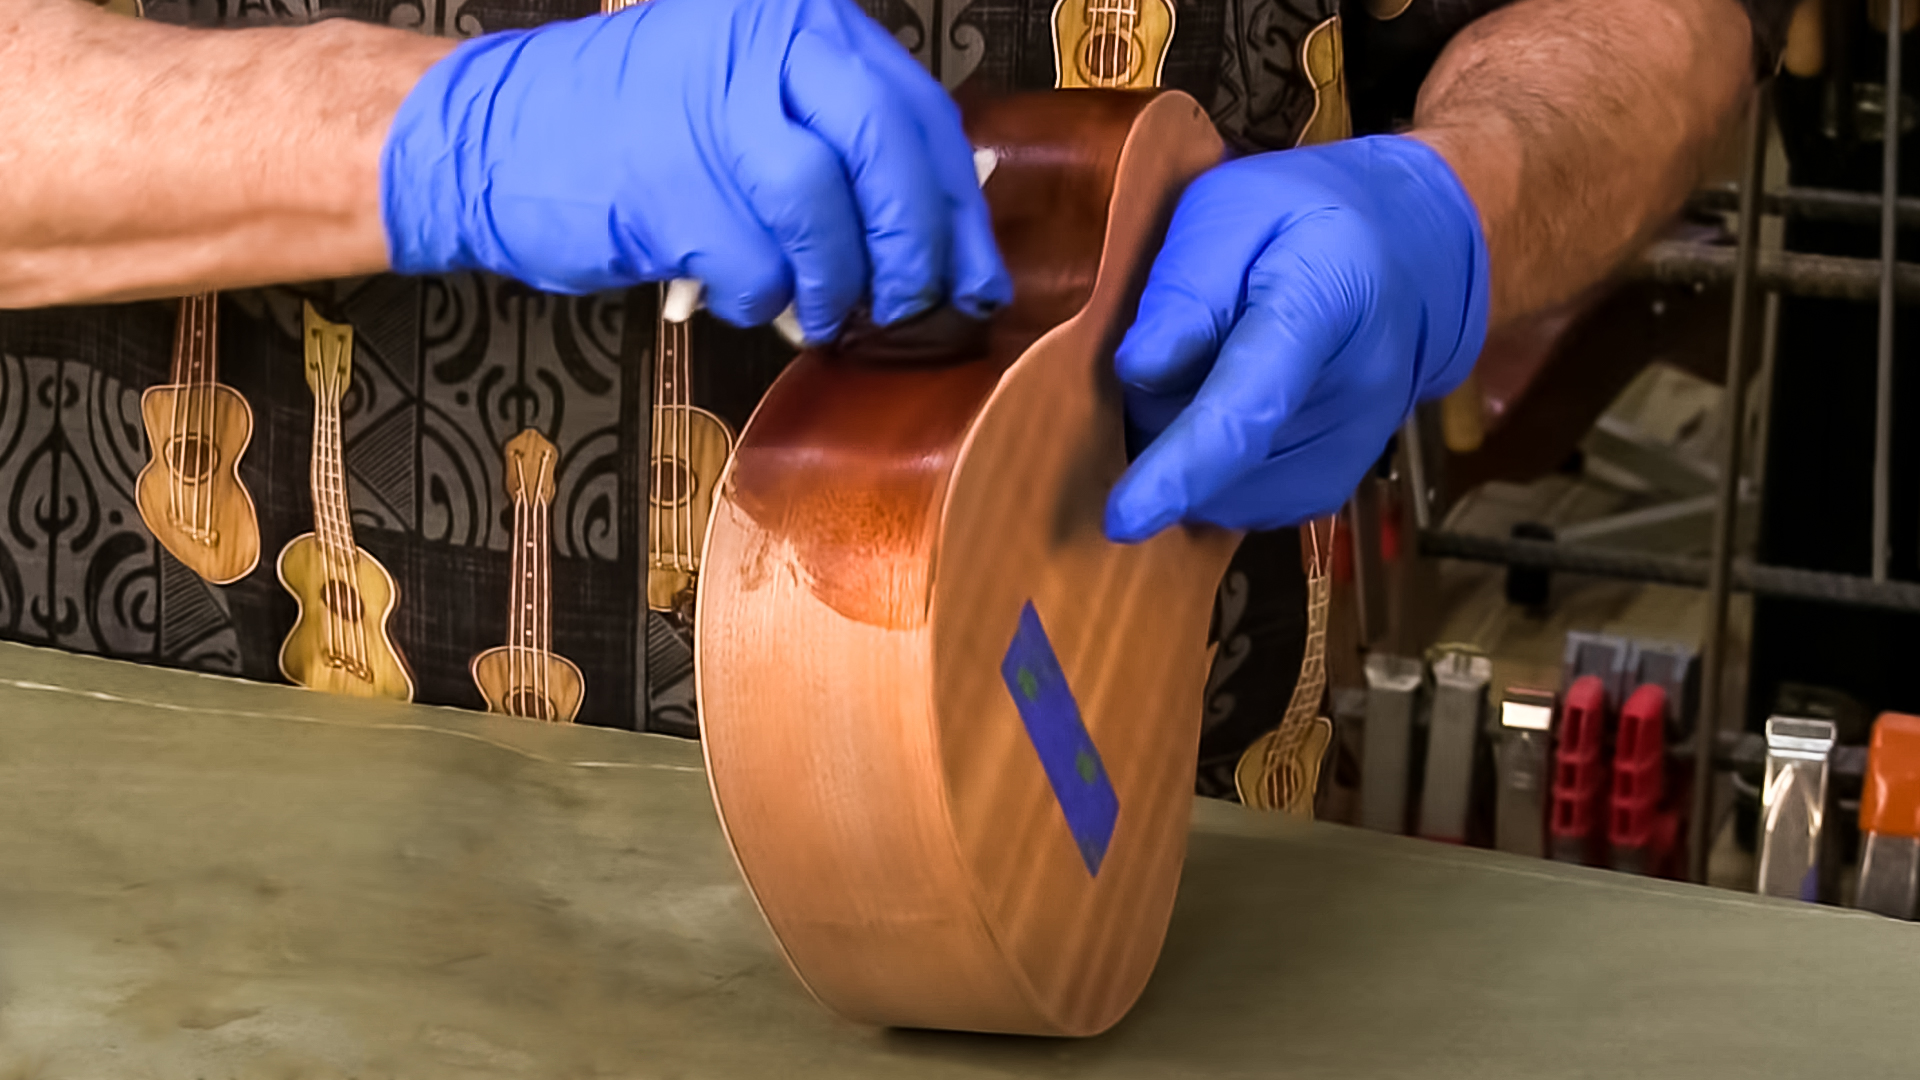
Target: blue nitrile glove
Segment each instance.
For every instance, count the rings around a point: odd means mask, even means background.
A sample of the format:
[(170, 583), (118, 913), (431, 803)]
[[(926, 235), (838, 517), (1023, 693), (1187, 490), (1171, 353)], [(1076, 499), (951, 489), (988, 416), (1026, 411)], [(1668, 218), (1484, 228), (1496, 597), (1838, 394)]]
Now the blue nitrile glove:
[(1443, 395), (1465, 378), (1483, 345), (1488, 317), (1488, 257), (1477, 210), (1447, 164), (1431, 148), (1408, 137), (1385, 136), (1249, 157), (1221, 165), (1192, 184), (1179, 204), (1133, 325), (1118, 348), (1116, 363), (1136, 441), (1152, 439), (1110, 494), (1106, 533), (1118, 541), (1140, 541), (1179, 521), (1252, 529), (1281, 527), (1333, 511), (1345, 500), (1417, 402)]
[(401, 273), (483, 268), (555, 292), (582, 293), (671, 278), (698, 278), (714, 313), (739, 325), (765, 324), (793, 300), (808, 340), (827, 340), (863, 295), (884, 325), (948, 298), (970, 314), (981, 315), (1011, 298), (956, 106), (906, 51), (850, 0), (651, 0), (624, 12), (469, 40), (425, 74), (396, 114), (382, 157), (382, 192), (391, 264)]

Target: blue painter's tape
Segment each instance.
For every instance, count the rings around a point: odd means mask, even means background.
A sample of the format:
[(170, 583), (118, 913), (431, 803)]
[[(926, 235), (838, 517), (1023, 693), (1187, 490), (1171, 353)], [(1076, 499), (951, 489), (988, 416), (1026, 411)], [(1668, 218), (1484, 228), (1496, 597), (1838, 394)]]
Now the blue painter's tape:
[(1117, 795), (1083, 721), (1063, 672), (1031, 602), (1026, 603), (1002, 665), (1003, 677), (1090, 875), (1098, 873), (1114, 831), (1118, 810)]

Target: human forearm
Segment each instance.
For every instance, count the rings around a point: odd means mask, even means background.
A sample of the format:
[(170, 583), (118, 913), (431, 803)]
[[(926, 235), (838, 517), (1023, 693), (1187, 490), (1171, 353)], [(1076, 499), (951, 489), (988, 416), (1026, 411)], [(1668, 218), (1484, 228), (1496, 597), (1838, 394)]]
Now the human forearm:
[(0, 0), (0, 176), (0, 308), (184, 293), (188, 291), (376, 272), (388, 265), (379, 186), (380, 152), (392, 116), (421, 74), (452, 47), (453, 43), (335, 19), (309, 28), (203, 32), (118, 18), (71, 0)]
[(1479, 209), (1491, 256), (1491, 324), (1496, 326), (1564, 300), (1602, 278), (1672, 216), (1699, 178), (1718, 136), (1744, 105), (1751, 85), (1751, 44), (1735, 0), (1524, 0), (1471, 24), (1444, 52), (1422, 89), (1411, 133), (1445, 156)]

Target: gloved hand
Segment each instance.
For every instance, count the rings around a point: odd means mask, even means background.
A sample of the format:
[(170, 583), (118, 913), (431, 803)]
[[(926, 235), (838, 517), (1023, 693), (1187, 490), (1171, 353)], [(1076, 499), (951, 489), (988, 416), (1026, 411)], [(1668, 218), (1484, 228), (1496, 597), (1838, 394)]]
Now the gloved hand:
[(869, 296), (875, 320), (885, 325), (950, 299), (976, 317), (1011, 298), (956, 106), (905, 50), (849, 0), (651, 0), (617, 14), (492, 35), (464, 43), (422, 77), (395, 116), (382, 157), (382, 192), (391, 262), (403, 274), (482, 268), (555, 292), (582, 293), (671, 278), (699, 278), (713, 313), (738, 325), (764, 324), (793, 301), (808, 340), (827, 341), (856, 302)]
[(1179, 521), (1252, 529), (1279, 527), (1331, 512), (1345, 500), (1417, 402), (1443, 395), (1467, 376), (1485, 339), (1489, 301), (1487, 251), (1476, 207), (1437, 152), (1410, 138), (1386, 136), (1254, 156), (1224, 164), (1192, 183), (1176, 210), (1167, 242), (1151, 270), (1137, 318), (1118, 349), (1116, 364), (1136, 442), (1152, 439), (1114, 489), (1107, 505), (1106, 532), (1118, 542), (1140, 541)]

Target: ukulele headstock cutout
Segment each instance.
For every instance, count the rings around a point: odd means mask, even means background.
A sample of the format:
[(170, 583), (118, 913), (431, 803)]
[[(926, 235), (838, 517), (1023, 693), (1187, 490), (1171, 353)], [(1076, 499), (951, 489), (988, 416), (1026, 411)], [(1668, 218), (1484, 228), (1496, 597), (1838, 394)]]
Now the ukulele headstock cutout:
[(557, 449), (538, 431), (529, 427), (506, 443), (504, 484), (508, 495), (515, 500), (550, 503), (555, 495), (554, 473)]
[(336, 399), (343, 394), (350, 382), (353, 346), (353, 331), (350, 325), (333, 323), (321, 317), (310, 302), (303, 302), (303, 331), (306, 339), (305, 372), (309, 387), (317, 397)]

